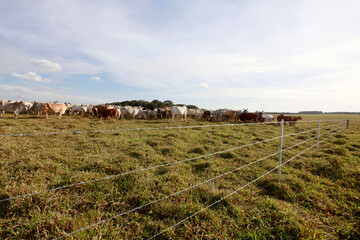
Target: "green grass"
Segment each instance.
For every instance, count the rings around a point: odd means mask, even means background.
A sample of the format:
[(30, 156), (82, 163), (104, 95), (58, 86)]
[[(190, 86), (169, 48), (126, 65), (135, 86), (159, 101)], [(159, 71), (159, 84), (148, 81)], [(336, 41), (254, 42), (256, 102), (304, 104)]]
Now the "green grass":
[[(207, 210), (161, 235), (156, 239), (360, 239), (360, 233), (360, 131), (360, 115), (303, 115), (303, 120), (330, 119), (350, 119), (350, 129), (333, 136), (332, 140), (321, 143), (319, 153), (313, 148), (282, 167), (281, 184), (277, 183), (277, 170)], [(208, 154), (210, 150), (210, 128), (154, 130), (13, 137), (0, 137), (0, 200), (6, 198), (140, 169)], [(0, 239), (52, 239), (150, 202), (227, 172), (278, 151), (279, 139), (237, 150), (195, 160), (142, 172), (0, 203)], [(209, 205), (277, 166), (279, 157), (275, 156), (213, 181), (141, 209), (72, 235), (76, 239), (146, 239)], [(174, 124), (169, 120), (140, 120), (100, 121), (91, 117), (65, 116), (60, 120), (53, 116), (46, 120), (42, 117), (21, 115), (16, 121), (8, 113), (0, 122), (0, 134), (138, 128), (214, 124), (210, 122), (190, 120), (185, 123), (179, 120)], [(275, 124), (256, 126), (232, 126), (214, 127), (211, 136), (211, 153), (279, 136), (280, 127)], [(303, 131), (317, 127), (317, 123), (299, 123), (294, 126), (285, 125), (284, 134)], [(284, 138), (284, 149), (316, 135), (316, 132)], [(284, 161), (317, 142), (313, 140), (283, 153)], [(321, 122), (323, 126), (332, 122)]]

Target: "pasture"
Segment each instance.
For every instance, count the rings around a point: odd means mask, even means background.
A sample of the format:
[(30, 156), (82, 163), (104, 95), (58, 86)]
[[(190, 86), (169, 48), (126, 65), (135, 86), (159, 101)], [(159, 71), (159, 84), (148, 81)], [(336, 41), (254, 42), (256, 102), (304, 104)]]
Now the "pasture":
[[(281, 128), (276, 124), (263, 125), (239, 125), (204, 127), (60, 134), (10, 137), (0, 136), (0, 200), (45, 190), (134, 171), (223, 151), (217, 154), (120, 176), (11, 200), (0, 202), (0, 239), (50, 239), (57, 238), (138, 207), (138, 209), (75, 233), (67, 238), (82, 239), (147, 239), (212, 204), (270, 170), (278, 166), (278, 155), (192, 188), (196, 185), (279, 151), (279, 139), (229, 151), (225, 150), (278, 137)], [(281, 183), (277, 183), (277, 170), (204, 211), (159, 235), (155, 239), (355, 239), (360, 237), (360, 115), (334, 115), (303, 115), (303, 120), (293, 126), (285, 125), (284, 135), (301, 132), (317, 128), (317, 122), (307, 122), (313, 120), (350, 119), (350, 128), (336, 134), (332, 138), (320, 143), (319, 152), (314, 147), (281, 167)], [(55, 115), (46, 120), (41, 116), (20, 115), (15, 121), (10, 113), (0, 120), (0, 134), (36, 133), (148, 128), (159, 128), (169, 126), (192, 126), (228, 124), (196, 120), (171, 123), (171, 119), (153, 120), (121, 120), (101, 121), (90, 116), (64, 116), (60, 121)], [(284, 137), (284, 149), (312, 138), (314, 139), (283, 152), (283, 162), (316, 143), (317, 129), (310, 132)], [(320, 134), (332, 129), (332, 122), (323, 121)], [(334, 129), (339, 126), (339, 121), (334, 121)], [(323, 134), (320, 140), (330, 135)], [(152, 202), (149, 206), (140, 207)]]

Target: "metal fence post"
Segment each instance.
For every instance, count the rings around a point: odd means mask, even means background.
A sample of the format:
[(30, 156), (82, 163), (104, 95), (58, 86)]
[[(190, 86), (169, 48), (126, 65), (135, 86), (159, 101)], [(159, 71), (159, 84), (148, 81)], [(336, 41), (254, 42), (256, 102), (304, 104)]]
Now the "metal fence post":
[(319, 119), (318, 124), (317, 139), (317, 151), (316, 149), (317, 153), (319, 149), (319, 142), (320, 128), (320, 121)]
[(282, 119), (281, 121), (281, 125), (280, 142), (279, 159), (278, 177), (278, 183), (280, 183), (281, 172), (282, 156), (283, 140), (283, 133), (284, 123), (284, 119)]
[[(212, 144), (212, 126), (210, 126), (210, 133), (209, 148), (209, 164), (207, 170), (207, 174), (208, 176), (206, 177), (210, 178), (210, 172), (211, 160)], [(210, 197), (211, 183), (208, 184), (209, 187), (208, 192), (209, 190), (208, 200), (208, 204), (210, 204)]]
[(346, 129), (350, 128), (349, 127), (349, 120), (347, 120), (346, 125)]
[(331, 138), (330, 138), (332, 141), (333, 135), (334, 121), (335, 120), (332, 120), (332, 124), (331, 133)]

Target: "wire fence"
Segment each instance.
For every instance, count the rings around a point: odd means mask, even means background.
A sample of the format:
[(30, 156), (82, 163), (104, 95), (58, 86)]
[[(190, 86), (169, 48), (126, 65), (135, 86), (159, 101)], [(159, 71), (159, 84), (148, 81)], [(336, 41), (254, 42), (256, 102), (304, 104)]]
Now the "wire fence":
[[(146, 128), (137, 128), (125, 129), (91, 130), (81, 130), (73, 131), (55, 132), (51, 132), (29, 133), (6, 134), (1, 134), (0, 137), (19, 137), (30, 136), (51, 135), (74, 134), (94, 133), (119, 132), (145, 131), (148, 130), (160, 130), (181, 129), (204, 128), (214, 127), (237, 126), (260, 125), (264, 125), (281, 124), (278, 122), (261, 122), (257, 123), (249, 123), (227, 124), (219, 124), (201, 125), (179, 126), (173, 126)], [(284, 123), (312, 123), (320, 121), (323, 122), (335, 121), (335, 120), (314, 120), (310, 121), (287, 121)], [(342, 122), (347, 120), (336, 120), (337, 122)]]
[[(279, 165), (252, 181), (244, 185), (222, 198), (210, 204), (186, 218), (172, 225), (147, 239), (154, 239), (170, 229), (175, 227), (213, 206), (217, 204), (246, 187), (252, 184), (277, 169), (281, 169), (281, 166), (294, 159), (315, 146), (318, 148), (319, 144), (330, 138), (335, 134), (340, 132), (348, 127), (349, 122), (343, 123), (347, 120), (337, 120), (338, 124), (334, 129), (334, 120), (315, 120), (313, 121), (302, 121), (300, 122), (318, 123), (318, 127), (300, 132), (292, 133), (285, 135), (281, 134), (280, 136), (228, 149), (211, 153), (211, 132), (213, 127), (252, 125), (279, 124), (277, 123), (253, 123), (231, 124), (216, 124), (208, 125), (186, 126), (169, 127), (147, 128), (121, 129), (107, 130), (85, 131), (62, 132), (40, 133), (8, 134), (0, 135), (0, 137), (19, 137), (26, 136), (49, 135), (69, 134), (90, 133), (95, 133), (125, 131), (161, 130), (168, 129), (180, 129), (199, 128), (210, 127), (210, 153), (195, 157), (167, 163), (113, 175), (58, 187), (12, 197), (0, 200), (0, 203), (32, 196), (53, 191), (74, 187), (90, 183), (94, 183), (100, 181), (112, 179), (123, 176), (142, 172), (163, 167), (167, 167), (173, 165), (208, 157), (264, 143), (279, 139), (317, 131), (316, 135), (301, 142), (288, 147), (284, 149), (281, 147), (279, 151), (276, 152), (214, 177), (208, 179), (171, 194), (142, 205), (131, 209), (95, 223), (66, 234), (54, 239), (61, 239), (68, 237), (77, 233), (109, 221), (124, 215), (126, 215), (164, 200), (175, 196), (200, 186), (214, 181), (235, 172), (280, 154), (291, 149), (306, 143), (317, 138), (317, 143), (302, 151), (285, 162), (281, 162), (281, 156)], [(333, 122), (331, 124), (320, 127), (320, 122)], [(331, 134), (319, 142), (320, 136)], [(326, 132), (320, 134), (320, 129), (326, 129)], [(284, 127), (284, 122), (282, 121), (280, 126)], [(280, 170), (279, 172), (279, 180), (280, 178)]]
[[(187, 162), (192, 161), (211, 156), (217, 155), (228, 152), (238, 150), (243, 148), (252, 146), (271, 141), (281, 138), (280, 136), (264, 140), (249, 144), (244, 145), (237, 147), (224, 150), (215, 152), (208, 154), (182, 160), (163, 164), (146, 168), (130, 171), (124, 173), (108, 176), (102, 178), (94, 179), (77, 183), (62, 186), (41, 191), (26, 194), (12, 197), (5, 199), (0, 200), (0, 203), (21, 198), (28, 197), (35, 195), (53, 191), (58, 190), (74, 187), (90, 183), (94, 183), (99, 181), (112, 179), (124, 176), (126, 175), (138, 173), (159, 168)], [(283, 137), (288, 137), (315, 131), (319, 129), (317, 128), (312, 129), (296, 133), (289, 134), (282, 136)], [(322, 129), (327, 128), (332, 125), (328, 125), (321, 128)]]
[[(142, 205), (127, 211), (106, 219), (93, 224), (82, 228), (70, 233), (55, 239), (61, 239), (68, 236), (72, 235), (78, 232), (82, 231), (111, 220), (130, 213), (136, 211), (154, 204), (177, 195), (195, 188), (208, 183), (225, 176), (244, 168), (252, 165), (274, 156), (278, 155), (281, 152), (279, 151), (272, 154), (266, 156), (250, 163), (237, 168), (222, 174), (215, 177), (182, 190), (161, 198), (153, 201), (149, 203)], [(311, 138), (306, 140), (287, 148), (282, 150), (282, 151), (286, 151), (293, 148), (305, 143), (316, 138), (318, 136)], [(202, 211), (206, 209), (211, 206), (221, 201), (217, 201), (206, 208), (202, 210)], [(264, 176), (278, 168), (280, 167), (276, 167), (263, 176)], [(189, 217), (189, 218), (196, 215), (201, 212), (200, 210), (199, 212)], [(330, 131), (327, 132), (320, 135), (323, 135), (328, 134)], [(301, 153), (295, 156), (295, 157), (299, 155), (306, 151), (302, 151)], [(307, 149), (305, 150), (307, 150), (318, 144), (316, 144), (311, 147)], [(249, 185), (254, 182), (253, 180)], [(255, 180), (257, 180), (261, 178), (260, 176), (259, 178)], [(184, 220), (182, 221), (184, 221), (188, 219), (188, 218)], [(177, 225), (180, 224), (179, 222)], [(284, 164), (287, 162), (283, 163)]]

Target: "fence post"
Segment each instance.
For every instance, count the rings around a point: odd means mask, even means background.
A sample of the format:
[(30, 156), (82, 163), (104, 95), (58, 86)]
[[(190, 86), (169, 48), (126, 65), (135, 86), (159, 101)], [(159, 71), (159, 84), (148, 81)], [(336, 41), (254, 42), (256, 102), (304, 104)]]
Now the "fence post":
[(278, 183), (280, 183), (281, 172), (282, 156), (283, 136), (284, 120), (283, 118), (281, 121), (281, 125), (280, 140), (280, 145), (279, 156), (279, 160), (278, 177)]
[(332, 120), (332, 124), (331, 133), (331, 138), (330, 138), (332, 141), (333, 135), (334, 121), (335, 120)]
[(346, 129), (350, 128), (349, 127), (349, 120), (347, 120), (346, 125)]
[[(210, 133), (209, 148), (209, 165), (207, 169), (208, 180), (210, 177), (210, 173), (211, 159), (211, 155), (210, 155), (212, 151), (212, 126), (210, 126)], [(210, 204), (210, 195), (211, 183), (208, 184), (209, 187), (208, 192), (209, 190), (208, 200), (208, 204)]]
[(320, 128), (320, 121), (319, 119), (318, 124), (317, 139), (317, 151), (316, 149), (317, 153), (319, 149), (319, 142)]

